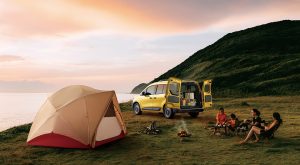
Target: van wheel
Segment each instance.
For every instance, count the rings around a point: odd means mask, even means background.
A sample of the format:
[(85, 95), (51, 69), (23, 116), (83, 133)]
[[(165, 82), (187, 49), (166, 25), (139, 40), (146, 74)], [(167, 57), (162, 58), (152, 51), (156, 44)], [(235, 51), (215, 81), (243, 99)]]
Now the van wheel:
[(168, 108), (165, 108), (164, 106), (163, 113), (165, 118), (169, 119), (173, 118), (175, 114), (172, 109)]
[(189, 115), (194, 118), (197, 118), (199, 114), (199, 112), (189, 112)]
[(133, 108), (134, 113), (137, 115), (141, 115), (142, 113), (140, 106), (138, 103), (134, 103)]

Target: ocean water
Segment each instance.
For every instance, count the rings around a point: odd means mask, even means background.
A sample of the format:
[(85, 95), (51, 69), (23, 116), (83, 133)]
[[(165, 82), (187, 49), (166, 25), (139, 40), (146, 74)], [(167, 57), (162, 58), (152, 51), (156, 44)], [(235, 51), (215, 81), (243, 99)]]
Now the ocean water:
[[(11, 127), (32, 122), (37, 112), (46, 99), (50, 94), (48, 93), (0, 93), (0, 131), (6, 130), (7, 129)], [(117, 97), (119, 102), (125, 102), (133, 99), (134, 95), (132, 94), (117, 93)]]

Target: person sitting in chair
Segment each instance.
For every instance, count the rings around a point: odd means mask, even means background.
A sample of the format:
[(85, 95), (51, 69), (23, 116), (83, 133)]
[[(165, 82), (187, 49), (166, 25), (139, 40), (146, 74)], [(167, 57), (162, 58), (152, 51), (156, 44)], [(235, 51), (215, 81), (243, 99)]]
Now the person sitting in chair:
[(230, 120), (227, 122), (228, 126), (227, 124), (228, 129), (232, 131), (233, 133), (236, 129), (238, 125), (239, 127), (239, 121), (235, 114), (233, 112), (230, 116)]
[(261, 128), (262, 119), (261, 119), (260, 115), (260, 111), (256, 109), (254, 109), (253, 108), (252, 113), (253, 118), (251, 124), (250, 122), (251, 126), (255, 126)]
[(279, 113), (278, 112), (274, 112), (273, 115), (273, 119), (272, 123), (268, 126), (266, 126), (262, 128), (256, 127), (258, 126), (253, 126), (249, 132), (246, 138), (242, 141), (240, 141), (240, 144), (245, 144), (251, 137), (254, 134), (256, 138), (255, 142), (259, 142), (259, 135), (267, 136), (267, 137), (273, 134), (276, 129), (282, 124), (282, 120)]
[(217, 120), (214, 132), (214, 135), (218, 129), (223, 128), (225, 129), (225, 134), (227, 134), (226, 124), (227, 118), (226, 114), (224, 112), (224, 108), (221, 107), (219, 110), (219, 111), (216, 116), (216, 122)]
[(248, 131), (248, 130), (250, 126), (250, 130), (252, 126), (255, 126), (261, 128), (262, 119), (260, 117), (260, 111), (257, 109), (252, 109), (252, 121), (250, 120), (244, 120), (238, 127), (239, 132), (240, 130), (243, 131)]

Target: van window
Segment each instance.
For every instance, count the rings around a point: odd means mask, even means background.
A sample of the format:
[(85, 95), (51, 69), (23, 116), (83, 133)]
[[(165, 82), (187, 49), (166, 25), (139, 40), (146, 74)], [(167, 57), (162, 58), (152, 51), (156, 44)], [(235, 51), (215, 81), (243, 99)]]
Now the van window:
[(172, 95), (178, 96), (179, 94), (179, 83), (177, 83), (171, 82), (169, 86), (169, 90)]
[(187, 91), (187, 87), (186, 84), (182, 84), (181, 89), (182, 92), (186, 92)]
[[(197, 90), (195, 85), (193, 84), (194, 85), (190, 85), (186, 88), (190, 91), (188, 92), (196, 92), (196, 90)], [(186, 89), (186, 91), (187, 91), (187, 90)]]
[(211, 84), (206, 84), (204, 88), (204, 92), (210, 93), (211, 92), (210, 85)]
[(166, 90), (166, 85), (164, 84), (159, 84), (161, 85), (157, 85), (157, 89), (156, 94), (164, 94)]
[(152, 85), (154, 86), (151, 86), (146, 89), (146, 93), (149, 93), (150, 95), (154, 95), (156, 91), (157, 85)]

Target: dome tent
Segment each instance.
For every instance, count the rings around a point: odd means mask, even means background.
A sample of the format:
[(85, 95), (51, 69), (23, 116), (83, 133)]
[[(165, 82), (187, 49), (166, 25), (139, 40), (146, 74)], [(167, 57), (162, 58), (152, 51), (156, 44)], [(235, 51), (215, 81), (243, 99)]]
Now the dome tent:
[(126, 127), (123, 121), (116, 95), (114, 91), (103, 91), (80, 85), (74, 85), (63, 88), (49, 97), (41, 107), (34, 120), (29, 133), (27, 141), (29, 145), (54, 147), (73, 148), (94, 148), (101, 145), (124, 137), (126, 133)]

